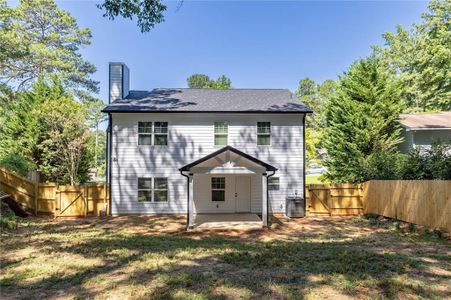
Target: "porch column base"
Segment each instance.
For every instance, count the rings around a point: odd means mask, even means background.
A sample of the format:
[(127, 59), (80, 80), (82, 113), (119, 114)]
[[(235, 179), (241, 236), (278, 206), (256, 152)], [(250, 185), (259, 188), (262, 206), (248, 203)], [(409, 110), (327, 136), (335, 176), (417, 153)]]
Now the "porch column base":
[(262, 175), (262, 223), (263, 227), (268, 227), (268, 210), (267, 191), (267, 177), (265, 173), (263, 174)]
[(187, 229), (191, 229), (194, 227), (193, 212), (194, 205), (193, 204), (193, 192), (194, 188), (193, 181), (193, 174), (190, 174), (189, 177), (188, 193), (189, 197), (188, 202), (188, 212)]

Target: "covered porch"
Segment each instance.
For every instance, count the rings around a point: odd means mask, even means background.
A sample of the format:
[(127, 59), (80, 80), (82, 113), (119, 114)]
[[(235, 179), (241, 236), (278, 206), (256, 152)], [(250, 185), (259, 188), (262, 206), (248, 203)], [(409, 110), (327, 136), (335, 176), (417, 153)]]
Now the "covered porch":
[(268, 201), (267, 184), (268, 178), (274, 175), (278, 169), (256, 158), (238, 150), (230, 146), (226, 146), (208, 155), (185, 166), (180, 169), (181, 174), (187, 178), (187, 228), (216, 227), (220, 228), (249, 225), (268, 226)]
[(194, 223), (193, 228), (210, 230), (212, 229), (216, 230), (229, 229), (232, 227), (237, 230), (251, 230), (260, 229), (262, 226), (262, 221), (257, 214), (249, 213), (230, 213), (228, 214), (196, 214), (194, 217)]

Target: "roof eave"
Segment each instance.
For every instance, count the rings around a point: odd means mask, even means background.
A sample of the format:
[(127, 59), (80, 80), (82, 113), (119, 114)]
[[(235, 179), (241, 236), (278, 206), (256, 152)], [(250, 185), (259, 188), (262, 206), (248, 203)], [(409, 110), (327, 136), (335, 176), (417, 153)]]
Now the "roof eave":
[(442, 130), (451, 130), (451, 128), (449, 127), (413, 127), (403, 126), (406, 130), (407, 131), (425, 131)]
[(248, 111), (197, 111), (175, 110), (114, 110), (104, 109), (100, 112), (107, 113), (219, 113), (224, 114), (222, 113), (249, 114), (309, 114), (314, 112), (312, 110), (298, 111), (260, 111), (256, 110)]

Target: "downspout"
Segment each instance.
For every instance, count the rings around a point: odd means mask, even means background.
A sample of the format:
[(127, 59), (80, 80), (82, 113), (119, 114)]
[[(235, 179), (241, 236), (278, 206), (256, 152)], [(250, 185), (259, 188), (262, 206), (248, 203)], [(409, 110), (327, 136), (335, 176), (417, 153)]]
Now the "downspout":
[(189, 176), (185, 174), (184, 174), (182, 170), (179, 170), (181, 175), (187, 178), (187, 229), (190, 229), (188, 228), (189, 226)]
[(107, 159), (107, 170), (108, 174), (107, 178), (109, 190), (109, 216), (112, 216), (112, 165), (111, 161), (112, 153), (112, 117), (111, 113), (108, 113), (108, 124), (109, 122), (108, 131), (109, 131), (107, 135), (107, 150), (108, 154)]
[(267, 187), (266, 185), (267, 199), (266, 200), (267, 204), (266, 202), (267, 210), (267, 223), (269, 227), (269, 197), (268, 180), (269, 178), (275, 175), (276, 171), (271, 171), (274, 172), (270, 175), (265, 176), (267, 177), (266, 183)]
[(302, 136), (303, 142), (303, 186), (304, 210), (304, 214), (306, 211), (306, 177), (306, 153), (305, 136), (305, 132), (306, 128), (305, 124), (306, 118), (306, 114), (304, 114), (303, 117), (302, 122), (303, 128), (302, 133), (303, 131), (303, 138)]

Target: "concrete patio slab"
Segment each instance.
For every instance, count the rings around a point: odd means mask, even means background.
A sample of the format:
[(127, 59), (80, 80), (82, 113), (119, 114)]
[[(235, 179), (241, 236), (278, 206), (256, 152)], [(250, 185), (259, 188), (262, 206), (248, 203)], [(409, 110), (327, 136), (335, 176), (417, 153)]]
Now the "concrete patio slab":
[(197, 229), (209, 229), (207, 230), (215, 229), (226, 230), (226, 229), (249, 230), (262, 229), (262, 221), (257, 214), (247, 213), (231, 213), (229, 214), (197, 214), (194, 219), (195, 223), (194, 228)]

